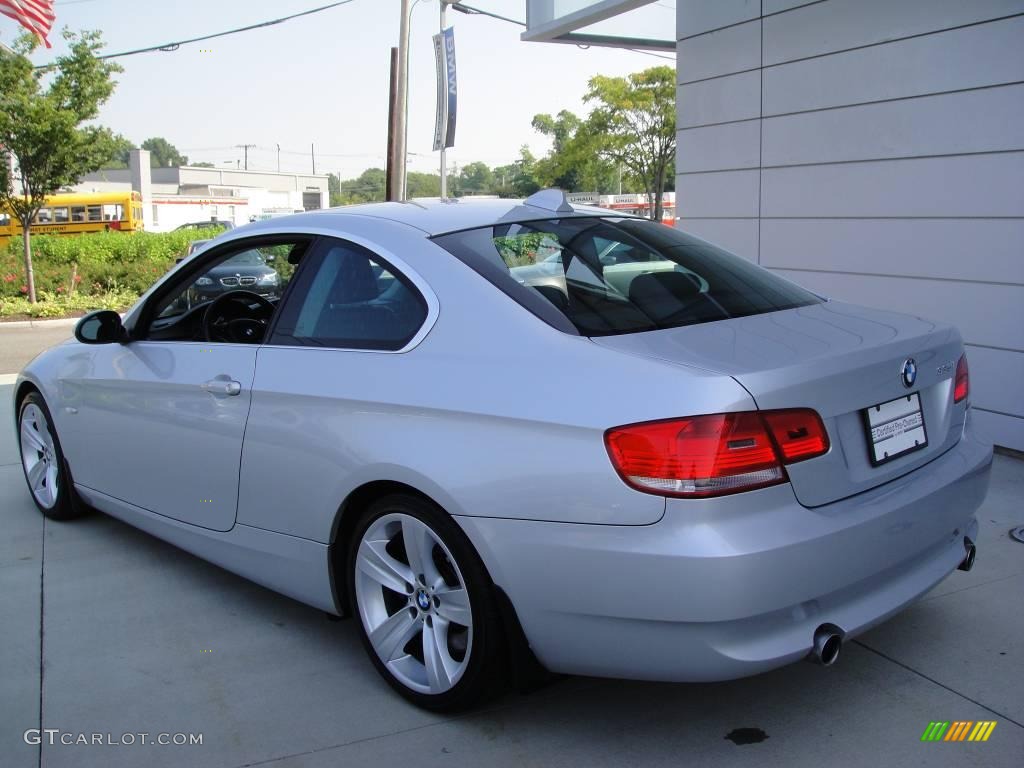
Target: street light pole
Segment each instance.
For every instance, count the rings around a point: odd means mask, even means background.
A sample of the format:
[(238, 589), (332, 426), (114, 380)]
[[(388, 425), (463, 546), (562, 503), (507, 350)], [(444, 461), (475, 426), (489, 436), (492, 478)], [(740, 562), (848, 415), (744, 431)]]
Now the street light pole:
[[(406, 159), (409, 154), (407, 150), (408, 144), (408, 100), (407, 97), (403, 109), (403, 141), (406, 152)], [(399, 199), (404, 200), (408, 198), (408, 175), (405, 158), (403, 158), (403, 174), (404, 172), (403, 184)], [(404, 65), (404, 77), (408, 94), (409, 72), (409, 49), (407, 40), (406, 55)], [(409, 33), (411, 37), (411, 26), (412, 14), (416, 7), (422, 0), (413, 0), (408, 13), (408, 19)]]
[(395, 131), (396, 151), (395, 177), (392, 187), (401, 201), (405, 199), (406, 166), (407, 160), (406, 130), (408, 103), (408, 80), (409, 34), (411, 6), (410, 0), (401, 0), (401, 15), (400, 24), (397, 101), (399, 106), (397, 122), (400, 122)]
[[(446, 159), (445, 141), (442, 140), (440, 150), (439, 172), (440, 182), (440, 198), (443, 199), (447, 198)], [(443, 0), (440, 1), (439, 32), (443, 34), (445, 28), (447, 3)]]

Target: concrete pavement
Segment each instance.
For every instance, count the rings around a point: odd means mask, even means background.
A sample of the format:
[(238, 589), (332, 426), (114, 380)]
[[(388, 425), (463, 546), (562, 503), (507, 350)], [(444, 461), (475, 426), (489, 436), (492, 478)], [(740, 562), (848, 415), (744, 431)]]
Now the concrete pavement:
[[(323, 614), (240, 579), (99, 513), (68, 524), (43, 522), (25, 490), (10, 417), (0, 419), (0, 664), (0, 764), (16, 768), (40, 765), (72, 768), (140, 766), (311, 768), (342, 765), (493, 766), (780, 766), (834, 764), (845, 766), (1020, 766), (1024, 751), (1024, 617), (1019, 608), (1024, 579), (1024, 545), (1009, 540), (1007, 530), (1023, 522), (1024, 462), (997, 455), (993, 488), (982, 510), (978, 563), (970, 574), (954, 573), (921, 602), (847, 647), (837, 666), (826, 670), (804, 663), (751, 679), (711, 685), (676, 685), (568, 678), (530, 695), (509, 694), (476, 712), (448, 718), (418, 711), (392, 693), (366, 660), (352, 621), (329, 621)], [(203, 745), (28, 745), (22, 734), (32, 728), (55, 728), (71, 734), (113, 733), (203, 733)], [(921, 743), (920, 736), (931, 720), (997, 720), (998, 724), (987, 743)], [(768, 738), (740, 746), (725, 737), (739, 728), (761, 729)], [(9, 403), (11, 386), (0, 386), (0, 402)]]
[(75, 321), (41, 321), (35, 322), (0, 323), (0, 374), (16, 373), (41, 351), (72, 337)]

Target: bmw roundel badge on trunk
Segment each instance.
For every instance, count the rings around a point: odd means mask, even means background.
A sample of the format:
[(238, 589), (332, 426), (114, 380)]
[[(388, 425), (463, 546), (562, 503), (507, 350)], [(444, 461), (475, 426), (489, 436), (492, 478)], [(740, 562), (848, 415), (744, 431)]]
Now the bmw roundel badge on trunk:
[(917, 372), (916, 364), (913, 358), (907, 358), (903, 364), (902, 369), (902, 380), (905, 387), (908, 388), (912, 388), (916, 380)]

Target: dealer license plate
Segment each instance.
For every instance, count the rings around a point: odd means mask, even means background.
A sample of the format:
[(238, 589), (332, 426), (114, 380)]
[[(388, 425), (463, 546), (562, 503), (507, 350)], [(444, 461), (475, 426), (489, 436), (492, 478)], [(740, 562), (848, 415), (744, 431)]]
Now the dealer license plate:
[(872, 465), (877, 466), (914, 451), (924, 448), (927, 444), (927, 436), (918, 392), (870, 407), (863, 411), (869, 447), (869, 455)]

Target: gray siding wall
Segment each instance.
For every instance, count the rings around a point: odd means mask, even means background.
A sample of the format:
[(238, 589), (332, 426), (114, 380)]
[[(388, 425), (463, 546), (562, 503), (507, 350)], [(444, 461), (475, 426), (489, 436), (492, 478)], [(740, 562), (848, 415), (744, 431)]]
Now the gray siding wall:
[(677, 0), (678, 118), (677, 209), (681, 226), (823, 294), (839, 299), (955, 322), (967, 343), (977, 421), (996, 444), (1024, 451), (1024, 0)]

